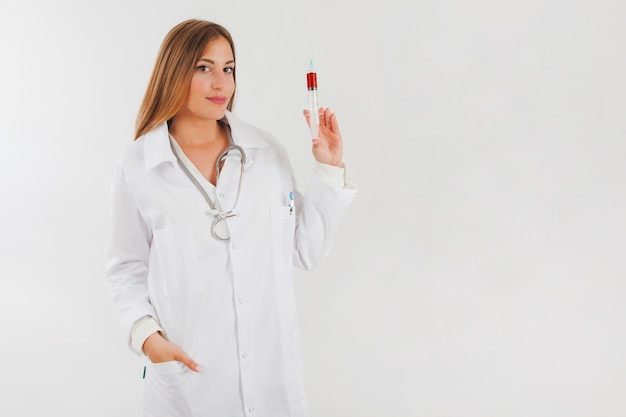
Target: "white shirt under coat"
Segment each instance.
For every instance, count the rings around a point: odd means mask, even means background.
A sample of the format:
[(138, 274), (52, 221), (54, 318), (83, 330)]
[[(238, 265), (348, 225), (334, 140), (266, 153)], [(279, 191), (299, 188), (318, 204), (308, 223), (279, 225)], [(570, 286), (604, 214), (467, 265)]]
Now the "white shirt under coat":
[[(267, 133), (243, 122), (227, 111), (226, 117), (235, 143), (245, 149), (247, 159), (236, 216), (227, 220), (231, 241), (219, 241), (211, 235), (213, 217), (206, 201), (180, 167), (170, 147), (168, 130), (165, 122), (129, 145), (114, 167), (112, 224), (107, 274), (122, 325), (132, 346), (131, 329), (145, 316), (154, 318), (170, 341), (178, 345), (203, 367), (203, 372), (193, 373), (179, 362), (149, 363), (145, 383), (144, 416), (301, 417), (308, 415), (300, 362), (299, 337), (292, 280), (293, 265), (306, 269), (314, 268), (328, 253), (332, 240), (356, 193), (356, 188), (350, 182), (344, 188), (330, 185), (315, 172), (305, 195), (297, 192), (291, 168), (284, 147)], [(223, 209), (230, 209), (236, 197), (240, 164), (237, 156), (225, 163), (216, 186), (194, 173), (213, 201), (217, 200)], [(289, 194), (293, 190), (295, 197), (295, 212), (289, 210)]]

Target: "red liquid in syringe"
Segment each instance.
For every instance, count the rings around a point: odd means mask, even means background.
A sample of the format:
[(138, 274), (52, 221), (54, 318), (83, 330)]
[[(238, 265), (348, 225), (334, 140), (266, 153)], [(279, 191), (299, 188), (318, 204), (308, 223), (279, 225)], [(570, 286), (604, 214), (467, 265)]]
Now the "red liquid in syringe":
[(312, 71), (311, 71), (307, 73), (307, 89), (310, 90), (317, 90), (317, 81), (316, 72)]

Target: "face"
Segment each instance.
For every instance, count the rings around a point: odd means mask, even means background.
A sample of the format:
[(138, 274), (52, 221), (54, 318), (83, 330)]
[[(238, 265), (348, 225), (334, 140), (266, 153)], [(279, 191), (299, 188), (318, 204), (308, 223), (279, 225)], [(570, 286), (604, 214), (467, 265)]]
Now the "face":
[(224, 117), (225, 112), (235, 90), (234, 72), (235, 64), (233, 54), (229, 43), (225, 38), (220, 37), (208, 43), (203, 52), (198, 62), (196, 62), (186, 101), (177, 114), (177, 118), (183, 117), (198, 120), (218, 120)]

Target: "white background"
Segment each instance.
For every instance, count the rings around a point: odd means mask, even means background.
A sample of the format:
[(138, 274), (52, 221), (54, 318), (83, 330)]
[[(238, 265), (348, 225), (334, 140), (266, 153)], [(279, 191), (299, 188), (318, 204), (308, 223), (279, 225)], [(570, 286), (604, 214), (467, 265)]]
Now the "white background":
[(170, 28), (186, 18), (202, 18), (224, 24), (235, 37), (238, 63), (237, 114), (278, 136), (289, 150), (302, 189), (308, 181), (312, 161), (301, 111), (306, 104), (305, 71), (312, 56), (318, 70), (321, 104), (336, 110), (344, 135), (347, 161), (361, 190), (327, 260), (316, 272), (297, 274), (297, 294), (305, 348), (305, 374), (314, 417), (378, 416), (493, 417), (626, 416), (626, 3), (622, 0), (428, 1), (390, 0), (379, 2), (337, 0), (157, 1), (2, 0), (0, 7), (0, 357), (0, 416), (140, 416), (143, 362), (127, 350), (104, 279), (111, 165), (132, 138), (134, 119), (162, 39)]

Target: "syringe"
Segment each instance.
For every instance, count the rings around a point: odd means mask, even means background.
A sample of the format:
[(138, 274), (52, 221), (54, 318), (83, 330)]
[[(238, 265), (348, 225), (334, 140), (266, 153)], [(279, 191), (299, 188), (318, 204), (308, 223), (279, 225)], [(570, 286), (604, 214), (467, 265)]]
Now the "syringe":
[(314, 69), (312, 59), (310, 61), (310, 67), (307, 73), (307, 88), (308, 92), (309, 112), (309, 123), (310, 127), (311, 135), (313, 139), (318, 138), (319, 126), (319, 111), (317, 95), (317, 80), (316, 73)]

